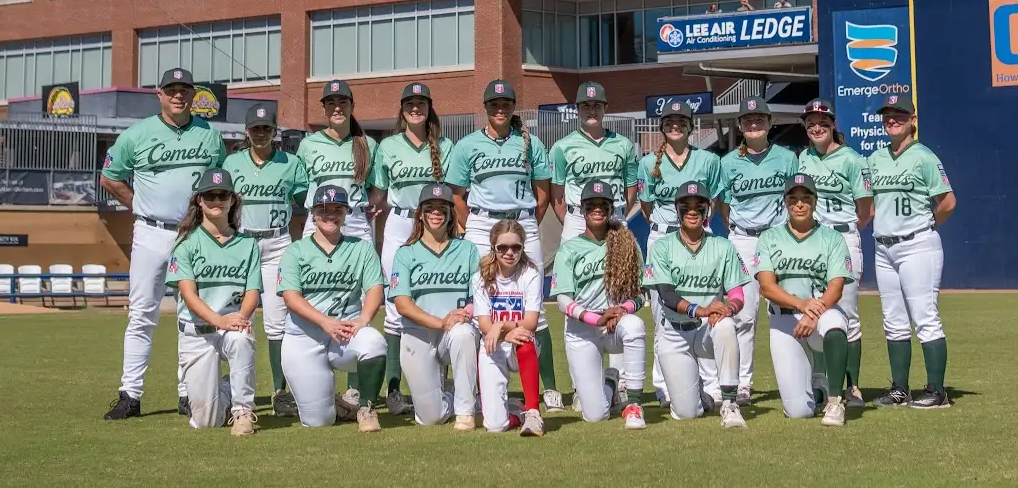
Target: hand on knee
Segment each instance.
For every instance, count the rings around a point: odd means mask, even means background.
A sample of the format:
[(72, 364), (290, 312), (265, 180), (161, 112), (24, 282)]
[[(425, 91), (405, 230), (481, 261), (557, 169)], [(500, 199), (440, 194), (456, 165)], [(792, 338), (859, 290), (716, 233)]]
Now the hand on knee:
[(839, 329), (847, 334), (847, 317), (838, 309), (834, 308), (826, 311), (821, 315), (817, 323), (817, 330), (822, 336), (835, 329)]
[(616, 332), (621, 334), (625, 341), (634, 340), (646, 338), (646, 332), (644, 323), (636, 314), (627, 314), (621, 318), (616, 326)]
[(458, 323), (452, 327), (446, 332), (451, 342), (458, 344), (464, 344), (472, 347), (476, 345), (479, 339), (475, 333), (475, 329), (471, 323)]
[(724, 318), (717, 322), (713, 327), (711, 338), (715, 344), (722, 344), (728, 347), (738, 347), (738, 341), (736, 328), (736, 324), (732, 318)]
[(386, 355), (387, 345), (383, 336), (379, 331), (369, 326), (365, 326), (359, 330), (350, 342), (350, 346), (359, 353), (358, 360), (364, 360), (378, 357), (382, 357)]

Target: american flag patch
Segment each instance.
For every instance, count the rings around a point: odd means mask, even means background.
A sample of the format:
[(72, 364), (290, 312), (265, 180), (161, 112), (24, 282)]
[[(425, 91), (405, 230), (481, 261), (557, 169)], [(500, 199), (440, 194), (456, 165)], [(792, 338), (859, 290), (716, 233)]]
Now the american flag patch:
[(761, 261), (759, 253), (755, 253), (753, 257), (752, 263), (755, 267), (759, 266)]
[(644, 276), (646, 278), (652, 278), (654, 277), (653, 264), (649, 263), (645, 265), (645, 269)]
[(390, 288), (395, 288), (398, 286), (399, 282), (399, 273), (394, 271), (391, 275), (390, 284)]
[(280, 268), (277, 268), (277, 285), (281, 284), (283, 280), (282, 271)]
[(743, 261), (740, 256), (737, 256), (738, 259), (741, 267), (744, 273), (748, 275), (750, 274), (748, 269), (744, 262)]
[(553, 273), (551, 279), (550, 284), (550, 288), (555, 288), (557, 283), (557, 273)]
[(103, 167), (106, 168), (110, 168), (112, 165), (113, 161), (113, 157), (111, 153), (107, 152), (103, 163)]
[(638, 179), (637, 182), (637, 186), (638, 192), (643, 192), (645, 188), (645, 180), (643, 179)]
[(942, 182), (946, 184), (950, 184), (948, 177), (944, 168), (942, 164), (941, 163), (938, 167), (941, 177)]
[(845, 260), (845, 269), (850, 272), (854, 272), (851, 260), (851, 257), (846, 257)]
[(862, 173), (863, 183), (864, 187), (867, 191), (872, 189), (871, 176), (870, 172), (867, 170), (863, 170)]
[(178, 261), (176, 257), (173, 257), (170, 262), (169, 267), (169, 272), (173, 273), (177, 272), (179, 268)]

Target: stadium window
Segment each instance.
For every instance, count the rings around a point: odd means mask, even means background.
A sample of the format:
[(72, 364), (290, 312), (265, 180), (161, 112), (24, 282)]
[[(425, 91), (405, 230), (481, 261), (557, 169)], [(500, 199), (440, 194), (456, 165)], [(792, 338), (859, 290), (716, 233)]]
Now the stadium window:
[(271, 80), (278, 80), (280, 76), (280, 20), (277, 16), (264, 18), (156, 28), (139, 30), (139, 87), (156, 87), (162, 72), (175, 67), (189, 69), (197, 82), (235, 83)]
[(311, 75), (317, 77), (371, 73), (381, 73), (449, 67), (472, 67), (474, 60), (474, 0), (435, 0), (333, 10), (313, 13), (311, 17)]
[(92, 35), (0, 43), (0, 100), (36, 95), (41, 94), (41, 86), (78, 81), (80, 90), (111, 87), (111, 33)]

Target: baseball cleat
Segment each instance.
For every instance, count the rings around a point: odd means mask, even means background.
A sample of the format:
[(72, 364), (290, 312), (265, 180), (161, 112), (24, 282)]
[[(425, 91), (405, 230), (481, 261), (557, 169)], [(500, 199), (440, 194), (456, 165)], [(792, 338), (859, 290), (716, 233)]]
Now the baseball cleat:
[(110, 409), (103, 417), (104, 420), (121, 420), (130, 417), (140, 416), (140, 400), (132, 399), (126, 392), (120, 391), (118, 399), (110, 403)]
[(827, 378), (825, 374), (817, 373), (812, 374), (812, 387), (814, 395), (815, 406), (826, 405), (829, 397), (830, 397)]
[(177, 413), (180, 415), (190, 417), (190, 409), (189, 400), (187, 396), (178, 397), (178, 406)]
[(284, 390), (277, 390), (273, 393), (271, 401), (273, 412), (276, 417), (292, 417), (297, 415), (298, 411), (294, 397), (289, 393)]
[(619, 406), (621, 402), (620, 399), (619, 391), (621, 391), (621, 383), (620, 374), (618, 370), (614, 368), (608, 368), (604, 374), (605, 381), (612, 389), (612, 395), (610, 399), (610, 409), (617, 411), (615, 408)]
[(736, 399), (736, 403), (741, 406), (747, 406), (751, 404), (751, 388), (747, 386), (740, 386), (737, 391)]
[(337, 422), (348, 421), (356, 421), (359, 408), (359, 394), (355, 395), (356, 391), (351, 389), (342, 395), (335, 394), (335, 403)]
[(713, 396), (708, 394), (701, 389), (700, 392), (700, 400), (705, 414), (714, 411), (717, 407), (718, 403), (721, 403), (721, 400), (715, 400)]
[(715, 405), (720, 404), (723, 402), (723, 396), (721, 391), (720, 390), (716, 390), (709, 393), (709, 395), (713, 400), (715, 404)]
[(873, 403), (878, 407), (892, 407), (907, 406), (911, 399), (910, 392), (904, 388), (893, 384), (886, 394), (874, 400)]
[(548, 389), (543, 392), (543, 400), (546, 406), (546, 410), (550, 412), (560, 411), (564, 411), (564, 406), (561, 393), (555, 390)]
[(454, 425), (454, 429), (460, 431), (471, 431), (475, 429), (475, 416), (471, 415), (457, 415), (456, 420)]
[(658, 400), (660, 408), (665, 409), (670, 409), (670, 405), (671, 403), (670, 399), (666, 393), (662, 389), (657, 389), (655, 392), (656, 399)]
[(616, 409), (617, 409), (628, 403), (628, 392), (626, 382), (624, 378), (622, 378), (619, 372), (619, 380), (617, 383), (618, 386), (615, 392), (615, 398), (613, 402)]
[(523, 422), (520, 435), (524, 437), (537, 436), (544, 436), (543, 424), (543, 420), (538, 410), (532, 409), (523, 413)]
[(824, 414), (821, 423), (824, 426), (843, 426), (845, 423), (845, 407), (842, 403), (842, 397), (829, 397), (823, 410)]
[(741, 411), (738, 404), (725, 400), (722, 404), (720, 409), (721, 423), (724, 428), (746, 428), (747, 424), (741, 413)]
[(625, 429), (631, 430), (646, 429), (646, 423), (644, 419), (644, 413), (642, 407), (636, 403), (626, 406), (622, 413), (622, 417), (625, 419)]
[(918, 409), (928, 409), (949, 408), (951, 405), (945, 391), (935, 389), (927, 385), (923, 392), (917, 399), (913, 400), (909, 403), (910, 407)]
[(577, 391), (575, 389), (574, 391), (571, 404), (572, 408), (575, 412), (582, 412), (582, 410), (580, 402), (580, 398)]
[(865, 408), (865, 401), (862, 397), (861, 391), (858, 387), (854, 385), (846, 391), (847, 399), (847, 408)]
[(251, 410), (244, 409), (234, 412), (228, 423), (231, 425), (231, 434), (235, 436), (247, 436), (255, 433), (255, 422), (257, 422), (257, 417)]
[(405, 415), (413, 412), (413, 405), (409, 403), (407, 398), (398, 390), (393, 390), (388, 393), (385, 403), (388, 410), (391, 415)]
[(378, 416), (373, 406), (369, 402), (369, 405), (359, 407), (357, 411), (356, 417), (358, 425), (358, 431), (363, 433), (380, 431), (381, 427), (378, 420)]

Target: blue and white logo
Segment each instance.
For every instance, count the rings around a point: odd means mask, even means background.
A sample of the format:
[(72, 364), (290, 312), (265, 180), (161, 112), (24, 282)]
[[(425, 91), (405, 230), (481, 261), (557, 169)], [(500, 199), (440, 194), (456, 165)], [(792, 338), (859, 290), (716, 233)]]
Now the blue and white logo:
[(682, 30), (677, 28), (669, 23), (664, 23), (659, 32), (660, 38), (669, 45), (673, 47), (678, 47), (682, 45), (684, 41), (684, 36)]
[(846, 45), (847, 57), (850, 62), (849, 66), (854, 73), (863, 79), (874, 82), (886, 76), (896, 64), (898, 51), (895, 47), (898, 42), (898, 27), (894, 25), (862, 25), (846, 22)]

